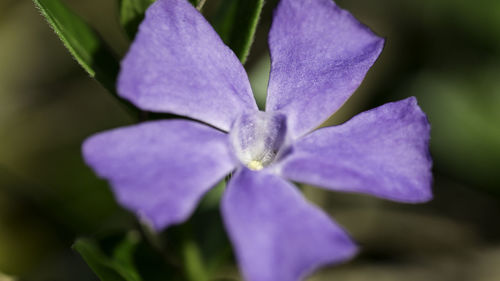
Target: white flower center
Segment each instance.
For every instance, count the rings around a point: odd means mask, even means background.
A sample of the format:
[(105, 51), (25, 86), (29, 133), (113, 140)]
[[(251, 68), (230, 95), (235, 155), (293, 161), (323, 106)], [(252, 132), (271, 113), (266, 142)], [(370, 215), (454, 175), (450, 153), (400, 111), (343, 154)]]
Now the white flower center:
[(260, 111), (242, 114), (234, 123), (230, 132), (230, 139), (234, 153), (239, 160), (251, 170), (260, 170), (269, 165), (276, 159), (277, 155), (281, 152), (286, 140), (286, 118), (283, 114), (277, 113), (268, 113)]

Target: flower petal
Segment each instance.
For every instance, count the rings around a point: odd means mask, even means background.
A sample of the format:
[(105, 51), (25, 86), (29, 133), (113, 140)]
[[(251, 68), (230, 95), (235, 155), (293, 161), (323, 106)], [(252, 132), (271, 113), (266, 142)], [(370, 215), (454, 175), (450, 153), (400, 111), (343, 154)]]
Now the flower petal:
[(429, 152), (429, 142), (430, 126), (425, 115), (418, 106), (415, 98), (411, 97), (402, 101), (390, 103), (360, 114), (342, 125), (320, 129), (298, 141), (291, 149), (291, 154), (280, 163), (282, 175), (292, 180), (316, 185), (334, 190), (365, 193), (392, 200), (406, 202), (423, 202), (432, 199), (432, 175), (431, 170), (432, 162)]
[(86, 162), (99, 176), (108, 180), (120, 204), (148, 220), (156, 230), (160, 230), (170, 225), (182, 222), (191, 214), (202, 195), (232, 170), (235, 166), (229, 152), (227, 135), (212, 128), (195, 122), (182, 120), (170, 120), (143, 123), (139, 125), (116, 129), (95, 135), (86, 140), (83, 146), (83, 154)]
[(232, 178), (224, 195), (222, 205), (223, 218), (231, 240), (235, 249), (237, 258), (246, 280), (251, 281), (293, 281), (301, 279), (318, 267), (330, 263), (337, 263), (350, 258), (357, 252), (356, 247), (345, 232), (332, 222), (330, 218), (317, 208), (307, 203), (294, 186), (277, 176), (263, 172), (254, 172), (242, 167)]
[(285, 112), (288, 116), (290, 121), (291, 131), (296, 137), (303, 135), (322, 123), (342, 105), (359, 86), (367, 72), (379, 55), (383, 47), (384, 40), (373, 34), (369, 29), (358, 22), (352, 15), (336, 6), (332, 0), (310, 0), (306, 1), (288, 0), (281, 0), (275, 14), (269, 38), (269, 42), (272, 62), (266, 109)]
[(135, 39), (127, 55), (123, 61), (118, 83), (119, 94), (140, 108), (145, 110), (177, 114), (200, 120), (227, 131), (238, 113), (247, 110), (257, 110), (257, 108), (245, 70), (233, 52), (226, 46), (203, 16), (186, 0), (158, 0), (147, 10), (145, 18)]

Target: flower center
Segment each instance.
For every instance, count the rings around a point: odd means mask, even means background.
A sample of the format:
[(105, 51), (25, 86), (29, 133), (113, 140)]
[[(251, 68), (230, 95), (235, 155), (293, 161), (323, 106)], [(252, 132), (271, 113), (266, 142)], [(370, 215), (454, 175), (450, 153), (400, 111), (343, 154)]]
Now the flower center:
[(286, 139), (286, 118), (283, 114), (277, 113), (270, 113), (259, 111), (241, 114), (233, 125), (229, 135), (233, 150), (238, 159), (251, 170), (260, 170), (269, 165), (274, 161), (284, 146)]

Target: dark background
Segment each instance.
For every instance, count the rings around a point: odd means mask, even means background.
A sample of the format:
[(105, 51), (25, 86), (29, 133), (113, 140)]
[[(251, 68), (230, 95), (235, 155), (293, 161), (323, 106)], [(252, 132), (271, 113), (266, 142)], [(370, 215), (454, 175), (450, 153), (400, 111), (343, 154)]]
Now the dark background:
[[(385, 50), (353, 97), (328, 123), (335, 124), (342, 122), (362, 111), (388, 102), (414, 95), (432, 123), (431, 151), (434, 159), (435, 199), (430, 203), (419, 205), (404, 205), (361, 195), (328, 192), (308, 187), (305, 192), (309, 199), (320, 205), (351, 233), (362, 248), (361, 254), (349, 263), (317, 272), (311, 279), (348, 281), (363, 280), (496, 281), (500, 279), (500, 0), (338, 0), (338, 4), (349, 11), (387, 40)], [(134, 122), (133, 118), (96, 82), (89, 78), (68, 53), (30, 0), (0, 0), (0, 280), (97, 280), (78, 255), (70, 248), (76, 237), (93, 236), (115, 229), (125, 229), (134, 225), (134, 217), (116, 205), (106, 183), (97, 179), (83, 163), (80, 154), (80, 144), (89, 134)], [(94, 26), (119, 55), (126, 53), (128, 42), (118, 24), (116, 2), (111, 0), (63, 1)], [(264, 100), (269, 67), (266, 40), (275, 1), (267, 1), (247, 66), (257, 99)], [(212, 20), (211, 12), (218, 4), (218, 0), (208, 0), (204, 12)], [(235, 276), (236, 270), (230, 266), (221, 270), (221, 275)]]

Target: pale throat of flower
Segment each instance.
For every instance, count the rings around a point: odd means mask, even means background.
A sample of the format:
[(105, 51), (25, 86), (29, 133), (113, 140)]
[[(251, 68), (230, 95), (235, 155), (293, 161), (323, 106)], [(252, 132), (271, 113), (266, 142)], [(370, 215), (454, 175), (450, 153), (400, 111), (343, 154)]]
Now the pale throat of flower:
[(251, 160), (251, 161), (246, 164), (246, 165), (249, 169), (257, 171), (262, 169), (264, 168), (264, 164), (261, 161), (257, 160)]
[(236, 158), (244, 165), (250, 169), (256, 171), (261, 170), (270, 165), (277, 159), (284, 149), (287, 138), (287, 132), (286, 119), (285, 115), (278, 113), (270, 113), (258, 111), (241, 114), (234, 123), (230, 132), (229, 136), (233, 152)]

